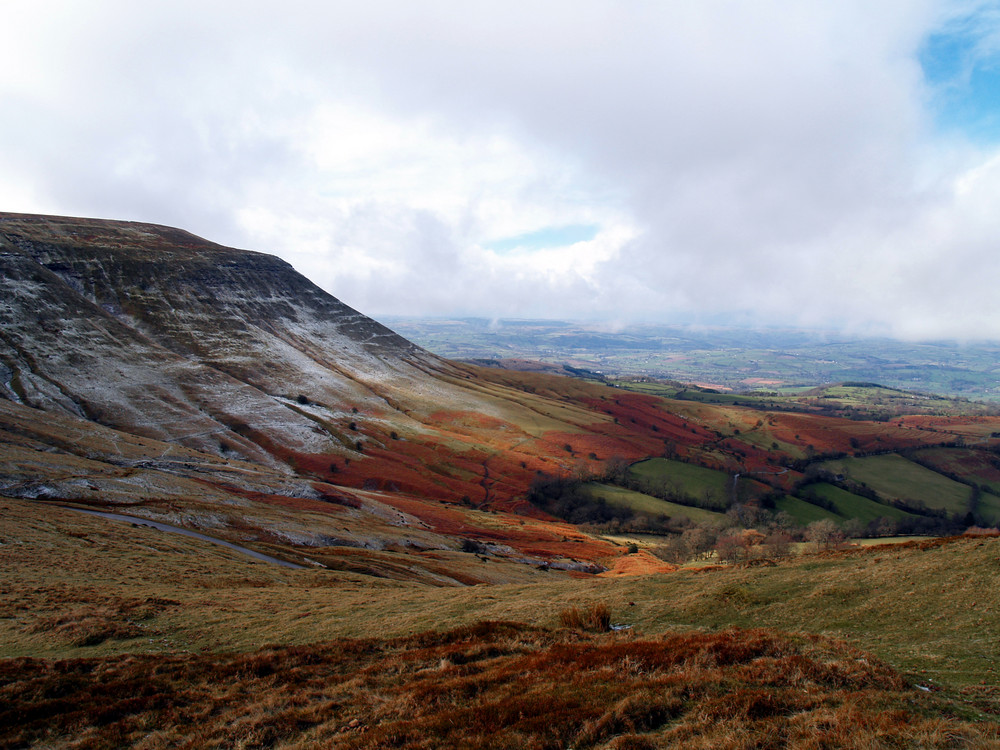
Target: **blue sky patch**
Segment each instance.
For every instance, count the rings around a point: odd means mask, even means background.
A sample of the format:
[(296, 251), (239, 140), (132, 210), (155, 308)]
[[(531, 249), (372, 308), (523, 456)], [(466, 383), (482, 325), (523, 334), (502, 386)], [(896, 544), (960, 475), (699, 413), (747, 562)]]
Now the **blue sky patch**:
[(517, 236), (502, 238), (484, 243), (485, 247), (496, 252), (505, 253), (518, 249), (532, 251), (566, 246), (594, 239), (600, 229), (599, 225), (585, 225), (578, 224), (545, 228)]
[(940, 129), (947, 132), (958, 131), (975, 141), (990, 143), (1000, 142), (1000, 50), (996, 45), (998, 20), (995, 13), (980, 12), (950, 24), (941, 31), (929, 36), (921, 49), (919, 57), (925, 79), (932, 89), (935, 122)]

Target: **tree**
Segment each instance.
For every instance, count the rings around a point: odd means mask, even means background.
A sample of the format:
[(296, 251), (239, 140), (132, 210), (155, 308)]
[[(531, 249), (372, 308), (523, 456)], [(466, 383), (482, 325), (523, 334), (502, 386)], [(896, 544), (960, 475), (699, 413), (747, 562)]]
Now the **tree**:
[(765, 537), (762, 544), (765, 554), (770, 558), (783, 558), (789, 556), (791, 549), (792, 537), (786, 532), (779, 530), (774, 530)]
[(859, 519), (855, 518), (851, 518), (846, 521), (843, 526), (843, 531), (846, 537), (849, 538), (856, 539), (865, 536), (867, 529), (867, 525)]
[(726, 511), (726, 515), (731, 519), (734, 524), (749, 528), (760, 526), (766, 526), (770, 519), (770, 514), (765, 510), (753, 504), (735, 504)]
[(627, 476), (630, 463), (620, 456), (615, 456), (608, 459), (605, 463), (605, 470), (604, 475), (605, 481), (615, 484), (622, 482)]
[(725, 533), (718, 538), (715, 545), (715, 550), (720, 562), (733, 563), (738, 561), (743, 548), (742, 539), (739, 531), (732, 531)]
[(798, 521), (790, 514), (786, 511), (782, 510), (773, 515), (772, 526), (777, 529), (788, 531), (797, 528), (799, 525)]
[(755, 529), (751, 528), (743, 531), (740, 535), (740, 542), (743, 549), (743, 558), (748, 560), (757, 557), (760, 550), (760, 546), (765, 538), (765, 534)]
[(687, 558), (705, 558), (711, 550), (715, 542), (715, 533), (701, 526), (696, 526), (686, 529), (681, 535), (680, 540), (684, 548)]
[(844, 534), (834, 521), (827, 519), (821, 519), (808, 525), (806, 531), (806, 539), (816, 545), (817, 549), (829, 549), (838, 545), (844, 541)]
[(657, 557), (668, 562), (679, 565), (684, 563), (688, 558), (688, 551), (681, 538), (674, 536), (665, 539), (662, 544), (657, 546), (652, 549), (652, 553)]
[(895, 520), (887, 517), (882, 517), (875, 522), (873, 531), (875, 536), (884, 537), (895, 536), (898, 530), (898, 525)]

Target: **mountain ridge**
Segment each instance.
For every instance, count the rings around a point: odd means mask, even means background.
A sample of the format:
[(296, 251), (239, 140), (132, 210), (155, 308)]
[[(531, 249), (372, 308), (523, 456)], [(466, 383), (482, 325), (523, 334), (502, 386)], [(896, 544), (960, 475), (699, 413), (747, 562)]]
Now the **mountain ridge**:
[[(448, 550), (460, 545), (459, 533), (493, 541), (493, 553), (531, 564), (602, 569), (573, 559), (577, 553), (590, 560), (615, 553), (612, 545), (587, 538), (562, 524), (553, 525), (521, 499), (535, 470), (566, 470), (573, 458), (551, 458), (548, 435), (611, 419), (568, 401), (478, 379), (475, 369), (438, 358), (335, 299), (271, 255), (222, 247), (176, 229), (126, 222), (1, 214), (0, 227), (0, 395), (5, 401), (0, 427), (4, 458), (0, 491), (21, 497), (113, 506), (124, 504), (154, 520), (177, 521), (196, 527), (219, 526), (229, 536), (251, 535), (258, 545), (279, 544), (293, 558), (295, 545)], [(202, 474), (158, 460), (172, 445), (204, 455)], [(497, 524), (471, 506), (520, 508), (529, 518)], [(401, 569), (383, 560), (361, 568), (396, 575)], [(114, 454), (127, 444), (134, 457), (125, 462)], [(89, 423), (99, 437), (97, 448), (86, 432)], [(313, 530), (294, 514), (305, 509)], [(640, 455), (643, 450), (625, 444), (625, 453)], [(235, 469), (243, 461), (260, 469)], [(219, 507), (241, 508), (239, 515)]]
[[(5, 300), (0, 312), (4, 395), (14, 400), (61, 409), (101, 422), (149, 430), (152, 437), (178, 437), (138, 417), (124, 418), (136, 402), (156, 411), (159, 425), (170, 424), (170, 412), (177, 409), (202, 432), (212, 432), (203, 415), (182, 406), (186, 400), (210, 401), (209, 390), (228, 389), (268, 413), (268, 429), (283, 421), (297, 423), (281, 437), (293, 444), (322, 446), (308, 435), (315, 424), (282, 408), (275, 414), (271, 399), (281, 393), (281, 380), (293, 370), (301, 386), (350, 400), (372, 399), (372, 386), (385, 385), (394, 373), (397, 380), (415, 377), (414, 366), (448, 369), (445, 363), (322, 291), (281, 260), (265, 254), (224, 248), (179, 230), (142, 224), (25, 216), (0, 214), (0, 246)], [(214, 422), (253, 421), (246, 410), (221, 409), (216, 398)], [(190, 433), (181, 440), (202, 450), (210, 446)], [(261, 451), (237, 440), (257, 461), (263, 458)], [(356, 374), (362, 372), (378, 382), (364, 383)], [(123, 360), (132, 366), (127, 378), (120, 368)], [(97, 388), (100, 378), (109, 381), (105, 389)]]
[[(61, 499), (90, 504), (131, 504), (168, 522), (187, 507), (192, 524), (220, 524), (229, 535), (250, 534), (261, 544), (279, 544), (294, 557), (297, 539), (320, 546), (353, 530), (372, 548), (407, 550), (420, 523), (434, 534), (433, 546), (455, 550), (471, 539), (510, 560), (575, 569), (653, 570), (663, 565), (647, 555), (625, 566), (616, 543), (556, 521), (529, 490), (539, 477), (603, 477), (611, 467), (661, 455), (712, 469), (718, 488), (675, 486), (669, 476), (646, 488), (664, 498), (630, 498), (682, 523), (692, 521), (669, 498), (725, 510), (732, 504), (786, 508), (804, 523), (822, 510), (798, 497), (811, 464), (848, 454), (868, 455), (944, 444), (964, 436), (985, 451), (1000, 427), (998, 418), (932, 421), (921, 417), (883, 424), (669, 398), (546, 373), (488, 369), (439, 358), (342, 303), (272, 256), (220, 246), (180, 230), (127, 222), (0, 214), (0, 396), (11, 402), (0, 424), (0, 441), (8, 445), (0, 486), (21, 497)], [(107, 444), (130, 443), (144, 466), (116, 467), (114, 448), (102, 448), (92, 457), (69, 437), (94, 423), (132, 437), (101, 438)], [(157, 464), (171, 444), (204, 454), (210, 492), (201, 498), (186, 471)], [(951, 486), (947, 502), (919, 495), (934, 513), (960, 514), (971, 484)], [(47, 419), (64, 431), (58, 437), (37, 429), (29, 447), (15, 425)], [(969, 500), (987, 521), (1000, 513), (992, 489)], [(151, 496), (115, 472), (153, 468)], [(227, 481), (241, 461), (257, 466), (238, 487)], [(989, 481), (986, 453), (978, 457), (976, 482)], [(307, 533), (295, 513), (306, 508), (316, 529)], [(882, 505), (866, 506), (869, 516), (900, 493), (886, 487)], [(219, 512), (220, 506), (240, 507), (240, 514)]]

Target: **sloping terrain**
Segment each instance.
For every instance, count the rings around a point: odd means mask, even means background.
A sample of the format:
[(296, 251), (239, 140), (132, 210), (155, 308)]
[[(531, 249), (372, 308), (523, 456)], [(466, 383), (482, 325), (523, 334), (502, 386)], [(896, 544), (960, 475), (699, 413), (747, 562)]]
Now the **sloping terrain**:
[(592, 638), (506, 623), (484, 623), (477, 626), (389, 641), (365, 640), (338, 641), (307, 647), (275, 647), (244, 655), (140, 657), (56, 663), (29, 661), (0, 664), (0, 741), (4, 746), (95, 747), (476, 748), (806, 747), (908, 746), (929, 748), (982, 747), (998, 738), (996, 728), (921, 715), (943, 705), (931, 696), (918, 698), (900, 675), (871, 656), (829, 639), (796, 637), (758, 630), (668, 636), (661, 640)]
[[(273, 256), (223, 248), (174, 229), (126, 223), (0, 215), (0, 249), (3, 261), (3, 387), (7, 398), (50, 410), (57, 409), (133, 432), (215, 452), (232, 451), (254, 459), (268, 458), (267, 442), (300, 453), (350, 454), (356, 443), (346, 425), (354, 409), (376, 412), (395, 411), (395, 421), (410, 425), (405, 413), (423, 405), (466, 401), (423, 371), (449, 366), (329, 296)], [(392, 405), (399, 394), (406, 396), (406, 405)], [(472, 400), (487, 413), (488, 403)]]
[[(1000, 566), (1000, 539), (965, 539), (811, 555), (763, 568), (717, 568), (652, 576), (572, 580), (521, 565), (517, 584), (447, 588), (321, 569), (292, 570), (258, 562), (192, 539), (112, 523), (30, 501), (0, 500), (5, 523), (0, 536), (0, 661), (0, 747), (601, 747), (993, 747), (997, 743), (999, 600), (994, 581)], [(587, 634), (559, 627), (565, 609), (607, 606), (611, 624), (629, 627), (616, 634)]]
[[(174, 229), (118, 222), (0, 214), (0, 747), (645, 747), (870, 746), (987, 747), (996, 745), (997, 539), (987, 536), (868, 550), (833, 551), (758, 565), (681, 569), (598, 529), (561, 522), (529, 502), (543, 481), (611, 493), (626, 507), (668, 508), (672, 534), (700, 518), (708, 525), (785, 523), (778, 509), (844, 522), (887, 515), (953, 526), (994, 517), (998, 417), (918, 416), (875, 422), (663, 397), (545, 373), (480, 368), (443, 361), (340, 303), (272, 257), (221, 247)], [(620, 627), (618, 634), (583, 634), (574, 621)], [(144, 526), (149, 520), (200, 532), (198, 539)], [(843, 469), (859, 463), (895, 471), (877, 478)], [(126, 515), (131, 523), (79, 513), (80, 508)], [(950, 496), (925, 496), (928, 475)]]
[[(547, 531), (541, 521), (526, 533), (471, 519), (471, 506), (516, 507), (536, 469), (563, 470), (575, 460), (551, 449), (553, 440), (578, 432), (585, 456), (596, 440), (625, 455), (642, 456), (649, 446), (622, 428), (617, 439), (587, 434), (586, 426), (611, 419), (565, 397), (539, 396), (478, 378), (475, 371), (438, 359), (335, 300), (272, 256), (223, 248), (174, 229), (129, 223), (0, 214), (0, 395), (5, 396), (2, 486), (7, 494), (102, 504), (140, 504), (144, 512), (218, 527), (225, 533), (252, 527), (293, 543), (324, 546), (323, 540), (376, 549), (424, 543), (414, 526), (441, 532), (433, 548), (453, 548), (469, 533), (529, 562), (581, 552), (590, 560), (615, 553), (610, 545), (594, 542), (559, 550), (573, 530)], [(338, 515), (302, 531), (302, 518), (275, 520), (287, 508)], [(219, 510), (219, 505), (239, 505), (241, 520)], [(175, 453), (186, 456), (184, 468), (163, 459)], [(519, 537), (531, 540), (509, 550), (506, 543)], [(190, 465), (201, 463), (196, 483), (192, 485)], [(78, 436), (103, 444), (87, 449)], [(446, 512), (429, 498), (456, 506)], [(129, 458), (116, 455), (127, 444)]]
[[(799, 490), (810, 481), (809, 466), (840, 454), (882, 454), (967, 441), (982, 454), (1000, 441), (1000, 417), (911, 417), (893, 422), (868, 422), (661, 397), (543, 373), (478, 368), (441, 360), (344, 305), (271, 256), (222, 247), (177, 229), (124, 222), (0, 214), (0, 442), (0, 490), (11, 496), (133, 507), (135, 513), (236, 538), (281, 554), (406, 578), (405, 566), (378, 556), (385, 551), (476, 549), (513, 560), (587, 572), (613, 566), (620, 549), (549, 520), (525, 500), (536, 474), (600, 477), (612, 459), (631, 462), (662, 455), (675, 459), (664, 486), (684, 485), (683, 461), (717, 473), (719, 489), (688, 488), (662, 500), (688, 504), (710, 490), (709, 511), (723, 510), (735, 501), (757, 503), (768, 494), (797, 493), (795, 503), (820, 496)], [(991, 523), (999, 498), (988, 484), (967, 504), (957, 496), (982, 481), (949, 479), (957, 497), (944, 504), (917, 499), (927, 508)], [(901, 516), (889, 503), (915, 500), (874, 494), (863, 518)], [(829, 504), (813, 513), (778, 496), (799, 517), (850, 518)], [(457, 569), (437, 580), (469, 582)], [(729, 497), (721, 488), (731, 484), (743, 493)]]

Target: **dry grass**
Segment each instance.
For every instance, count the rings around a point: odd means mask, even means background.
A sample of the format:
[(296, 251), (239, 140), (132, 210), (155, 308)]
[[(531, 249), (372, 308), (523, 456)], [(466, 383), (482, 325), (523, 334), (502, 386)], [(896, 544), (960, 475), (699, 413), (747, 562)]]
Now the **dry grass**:
[(832, 639), (795, 637), (761, 629), (669, 635), (661, 640), (623, 639), (494, 622), (393, 640), (344, 640), (304, 647), (272, 647), (241, 655), (133, 656), (62, 661), (19, 659), (0, 662), (0, 747), (104, 748), (113, 747), (452, 748), (829, 747), (985, 747), (1000, 740), (996, 725), (927, 717), (945, 710), (934, 695), (915, 690), (899, 674), (875, 658)]
[[(506, 573), (499, 560), (454, 553), (477, 577), (523, 575), (519, 583), (444, 589), (329, 570), (288, 570), (250, 560), (211, 545), (146, 529), (135, 529), (24, 501), (3, 500), (0, 507), (4, 520), (0, 550), (0, 656), (85, 656), (148, 651), (251, 650), (265, 643), (304, 644), (341, 637), (395, 637), (431, 629), (446, 629), (484, 619), (509, 619), (545, 626), (557, 625), (560, 610), (603, 602), (619, 622), (651, 635), (679, 629), (767, 626), (784, 630), (829, 633), (874, 652), (898, 667), (947, 685), (994, 689), (1000, 682), (992, 644), (1000, 642), (1000, 592), (994, 584), (1000, 569), (1000, 538), (986, 537), (933, 546), (920, 544), (798, 558), (770, 568), (687, 571), (644, 577), (578, 580), (523, 564)], [(74, 645), (80, 635), (58, 626), (81, 622), (88, 616), (120, 623), (102, 644), (89, 646)], [(129, 609), (150, 598), (178, 602), (140, 617)], [(142, 627), (142, 636), (121, 640), (133, 626)], [(403, 564), (405, 554), (384, 553)]]
[[(617, 579), (572, 579), (524, 566), (532, 577), (520, 584), (442, 588), (326, 570), (290, 570), (256, 562), (194, 540), (114, 524), (20, 501), (5, 501), (0, 566), (0, 656), (50, 658), (0, 660), (0, 706), (3, 710), (0, 746), (71, 746), (79, 729), (79, 747), (444, 747), (691, 747), (820, 746), (829, 732), (835, 746), (852, 746), (847, 733), (857, 723), (860, 746), (990, 746), (1000, 698), (993, 645), (1000, 640), (996, 576), (1000, 569), (1000, 539), (989, 537), (801, 557), (771, 568), (728, 569)], [(581, 631), (589, 617), (602, 623), (605, 610), (644, 637), (592, 636)], [(729, 631), (732, 626), (828, 634), (851, 644), (757, 630)], [(483, 619), (524, 621), (530, 626), (476, 626)], [(550, 631), (574, 607), (572, 630)], [(505, 716), (512, 729), (500, 729), (482, 714)], [(502, 563), (466, 555), (470, 563), (487, 569)], [(449, 635), (412, 634), (460, 627)], [(649, 715), (671, 717), (659, 725)]]
[(57, 614), (39, 617), (28, 629), (33, 633), (45, 633), (58, 640), (66, 641), (77, 647), (95, 646), (110, 640), (122, 641), (144, 636), (156, 631), (148, 631), (145, 623), (169, 607), (179, 605), (177, 601), (152, 597), (144, 599), (115, 599), (104, 604), (89, 603), (74, 607), (62, 607)]
[(607, 605), (600, 603), (595, 603), (588, 606), (582, 611), (576, 606), (562, 610), (559, 615), (560, 624), (564, 627), (568, 628), (593, 632), (609, 632), (611, 628), (611, 612)]

